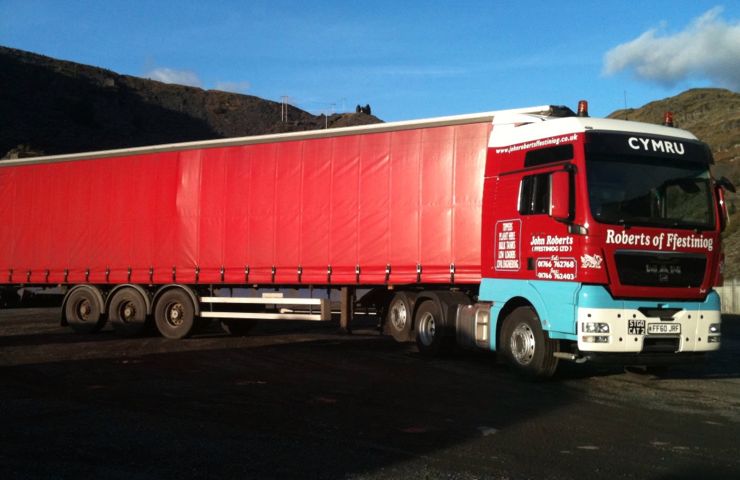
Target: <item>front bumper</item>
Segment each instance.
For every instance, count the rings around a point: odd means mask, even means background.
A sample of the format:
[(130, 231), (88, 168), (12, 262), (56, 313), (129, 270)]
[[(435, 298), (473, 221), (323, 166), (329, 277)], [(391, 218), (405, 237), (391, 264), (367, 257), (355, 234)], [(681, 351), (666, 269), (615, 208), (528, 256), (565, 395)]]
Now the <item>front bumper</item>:
[[(582, 353), (593, 352), (635, 354), (658, 354), (689, 353), (714, 351), (720, 349), (720, 338), (719, 327), (721, 320), (718, 295), (712, 291), (704, 302), (651, 302), (615, 300), (604, 290), (600, 291), (582, 292), (577, 311), (577, 338), (578, 348)], [(644, 311), (678, 309), (673, 315), (653, 316), (645, 316)], [(601, 287), (591, 287), (592, 291)]]
[(707, 352), (671, 353), (672, 354), (663, 353), (614, 353), (592, 352), (583, 352), (578, 356), (589, 362), (607, 364), (632, 365), (651, 365), (649, 366), (696, 364), (706, 361), (707, 357)]

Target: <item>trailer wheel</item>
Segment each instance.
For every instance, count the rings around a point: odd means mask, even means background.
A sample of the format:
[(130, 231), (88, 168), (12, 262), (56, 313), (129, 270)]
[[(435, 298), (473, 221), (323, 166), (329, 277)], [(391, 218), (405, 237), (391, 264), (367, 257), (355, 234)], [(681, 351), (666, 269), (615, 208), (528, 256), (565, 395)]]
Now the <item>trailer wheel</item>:
[(140, 292), (133, 288), (129, 287), (125, 287), (115, 293), (109, 307), (109, 319), (115, 332), (120, 335), (128, 337), (140, 335), (147, 329), (147, 314), (146, 303)]
[(222, 320), (221, 325), (222, 329), (227, 333), (233, 336), (245, 336), (249, 334), (254, 328), (257, 324), (257, 320)]
[(74, 332), (86, 334), (97, 332), (105, 326), (105, 319), (101, 312), (101, 308), (94, 292), (88, 288), (79, 288), (71, 292), (65, 303), (65, 315), (67, 323)]
[(534, 378), (548, 378), (553, 375), (558, 364), (558, 359), (552, 355), (557, 351), (560, 343), (556, 340), (551, 340), (542, 329), (539, 319), (533, 308), (522, 306), (514, 309), (505, 319), (502, 327), (501, 346), (509, 363), (526, 376)]
[(454, 338), (449, 334), (441, 311), (437, 303), (431, 300), (426, 300), (418, 308), (415, 316), (416, 334), (416, 342), (420, 353), (430, 356), (439, 356), (449, 352), (452, 348), (454, 344)]
[(413, 302), (407, 293), (400, 292), (395, 294), (388, 308), (388, 312), (385, 324), (386, 332), (393, 336), (394, 339), (399, 342), (407, 342), (413, 340), (412, 335), (413, 326), (412, 315)]
[(180, 289), (173, 289), (165, 292), (158, 298), (155, 308), (155, 322), (158, 330), (162, 336), (171, 339), (179, 339), (188, 337), (192, 334), (196, 324), (195, 309), (192, 301), (189, 295), (184, 291)]

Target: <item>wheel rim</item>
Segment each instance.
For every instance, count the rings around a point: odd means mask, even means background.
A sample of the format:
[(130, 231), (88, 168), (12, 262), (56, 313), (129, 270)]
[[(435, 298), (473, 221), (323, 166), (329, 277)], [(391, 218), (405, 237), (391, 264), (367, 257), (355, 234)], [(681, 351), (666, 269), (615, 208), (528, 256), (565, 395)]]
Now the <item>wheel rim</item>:
[(178, 327), (182, 325), (184, 321), (184, 306), (180, 303), (172, 303), (167, 305), (166, 310), (166, 319), (168, 324), (173, 327)]
[(405, 328), (407, 321), (408, 314), (405, 303), (401, 301), (397, 301), (399, 302), (395, 302), (391, 309), (391, 322), (393, 326), (396, 330), (401, 331)]
[(88, 299), (83, 299), (77, 303), (75, 310), (77, 314), (77, 318), (81, 321), (86, 322), (90, 320), (90, 315), (92, 311), (92, 306)]
[(528, 365), (533, 360), (536, 344), (533, 330), (525, 323), (521, 323), (513, 330), (510, 340), (510, 347), (512, 355), (517, 362), (522, 365)]
[(436, 323), (434, 317), (431, 313), (425, 313), (419, 321), (418, 330), (419, 337), (421, 341), (424, 345), (431, 345), (434, 339), (436, 331)]
[(127, 302), (129, 301), (123, 303), (119, 308), (119, 317), (124, 323), (128, 323), (136, 319), (137, 310), (133, 302)]

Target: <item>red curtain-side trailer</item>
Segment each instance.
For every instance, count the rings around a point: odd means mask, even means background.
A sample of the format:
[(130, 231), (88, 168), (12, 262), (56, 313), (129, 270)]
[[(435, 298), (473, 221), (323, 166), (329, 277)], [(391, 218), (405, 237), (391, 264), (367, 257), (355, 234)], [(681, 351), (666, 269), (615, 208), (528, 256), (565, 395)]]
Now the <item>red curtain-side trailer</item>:
[[(207, 141), (6, 161), (0, 163), (0, 201), (11, 207), (0, 234), (0, 284), (6, 284), (5, 295), (19, 287), (60, 286), (65, 292), (61, 322), (80, 332), (98, 331), (109, 321), (117, 332), (127, 335), (140, 334), (152, 322), (163, 336), (180, 339), (195, 332), (204, 319), (217, 318), (230, 333), (246, 333), (257, 319), (326, 320), (332, 318), (332, 291), (341, 291), (342, 326), (348, 326), (355, 289), (373, 289), (373, 304), (380, 319), (389, 314), (388, 302), (397, 286), (450, 290), (477, 289), (481, 276), (481, 221), (484, 171), (493, 112), (478, 114), (328, 130)], [(390, 332), (400, 340), (412, 339), (411, 296), (404, 295), (402, 318)]]
[(480, 235), (483, 176), (490, 122), (473, 123), (364, 133), (325, 134), (313, 139), (301, 134), (247, 139), (225, 146), (217, 142), (62, 157), (0, 163), (0, 201), (10, 209), (0, 233), (0, 279), (3, 283), (50, 284), (104, 284), (278, 284), (282, 285), (446, 283), (474, 283), (480, 280)]

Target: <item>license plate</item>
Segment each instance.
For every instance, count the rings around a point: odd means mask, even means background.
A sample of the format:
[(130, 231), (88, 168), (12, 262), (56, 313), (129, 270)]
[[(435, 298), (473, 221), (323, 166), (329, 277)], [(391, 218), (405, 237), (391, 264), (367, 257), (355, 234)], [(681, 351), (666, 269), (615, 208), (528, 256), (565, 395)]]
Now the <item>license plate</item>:
[(649, 323), (647, 334), (681, 334), (681, 325), (676, 323)]

